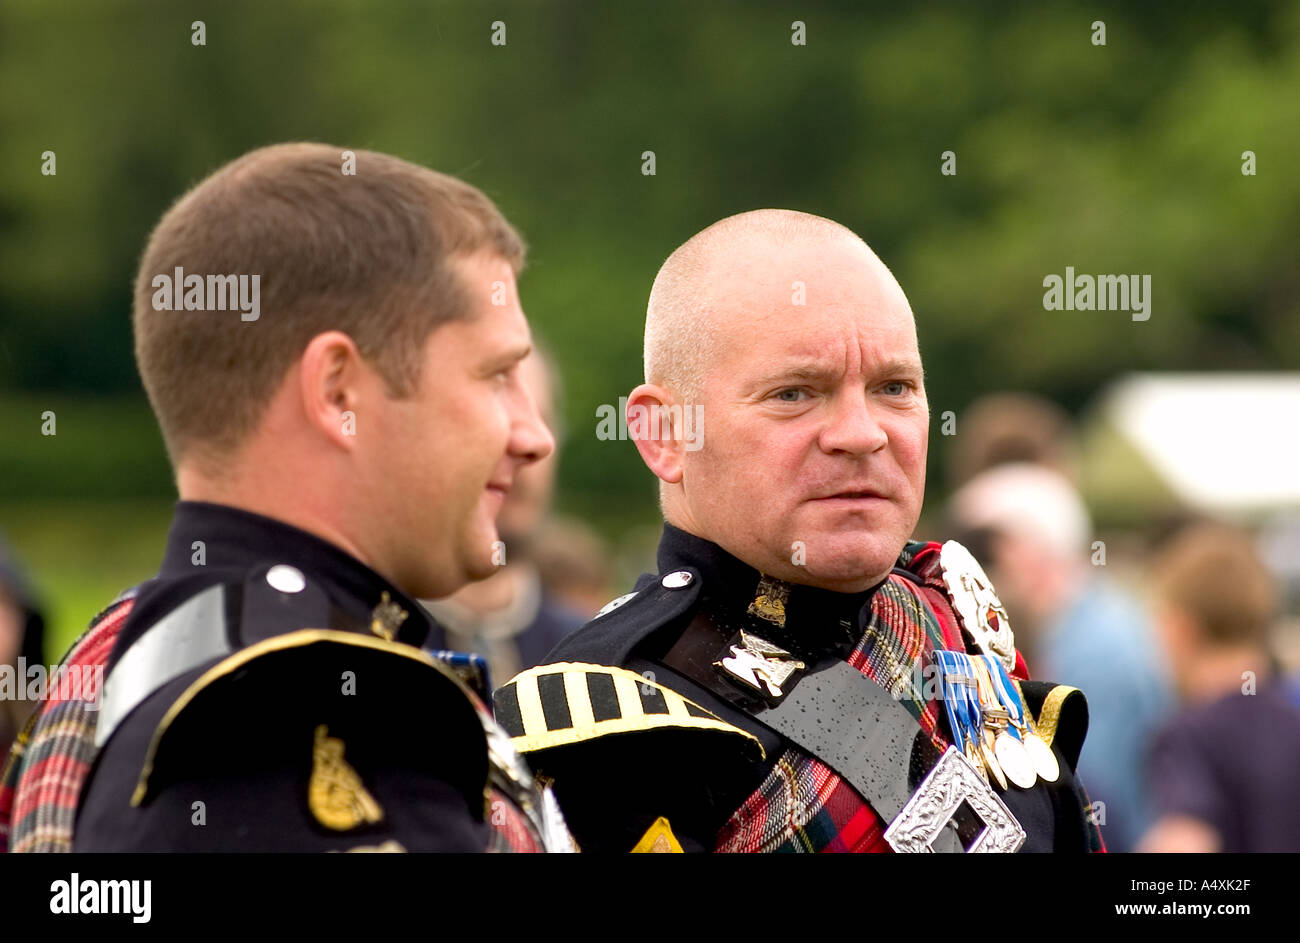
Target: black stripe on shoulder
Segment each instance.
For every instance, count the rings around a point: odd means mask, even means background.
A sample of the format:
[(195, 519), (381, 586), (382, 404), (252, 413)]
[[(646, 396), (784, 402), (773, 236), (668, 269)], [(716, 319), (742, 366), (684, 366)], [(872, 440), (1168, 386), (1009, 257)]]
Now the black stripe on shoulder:
[(609, 674), (597, 672), (587, 672), (586, 679), (592, 710), (593, 718), (595, 722), (621, 718), (621, 711), (616, 692), (613, 677)]
[(525, 732), (518, 698), (517, 684), (512, 681), (496, 691), (494, 695), (494, 710), (495, 718), (498, 723), (510, 737), (522, 736)]
[(565, 688), (564, 676), (560, 671), (537, 676), (537, 687), (547, 729), (552, 731), (560, 729), (571, 728), (573, 724)]
[(642, 708), (645, 714), (669, 714), (668, 706), (664, 694), (659, 688), (646, 684), (638, 684)]

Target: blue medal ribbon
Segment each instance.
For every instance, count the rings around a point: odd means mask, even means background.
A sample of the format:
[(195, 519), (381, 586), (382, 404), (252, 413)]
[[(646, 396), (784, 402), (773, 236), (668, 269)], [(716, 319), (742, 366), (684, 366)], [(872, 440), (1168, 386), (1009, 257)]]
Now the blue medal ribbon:
[(943, 675), (943, 686), (945, 707), (954, 736), (954, 745), (965, 752), (968, 744), (977, 742), (980, 720), (973, 668), (966, 654), (945, 650), (936, 650), (934, 654), (939, 661)]
[(985, 661), (998, 696), (1011, 717), (1009, 732), (1018, 740), (1022, 740), (1020, 729), (1024, 726), (1024, 708), (1018, 693), (1012, 684), (1004, 665), (996, 657), (985, 654), (981, 656)]

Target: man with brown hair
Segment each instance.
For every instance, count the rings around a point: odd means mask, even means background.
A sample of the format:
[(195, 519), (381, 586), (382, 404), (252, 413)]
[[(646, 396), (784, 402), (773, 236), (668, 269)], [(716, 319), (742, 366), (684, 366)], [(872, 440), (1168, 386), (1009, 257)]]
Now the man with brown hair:
[[(111, 646), (104, 697), (78, 714), (85, 743), (75, 773), (86, 780), (76, 807), (75, 850), (538, 850), (568, 841), (552, 801), (511, 753), (464, 672), (422, 650), (443, 648), (442, 632), (413, 599), (442, 596), (493, 572), (497, 514), (518, 470), (550, 453), (554, 443), (517, 371), (532, 342), (515, 286), (525, 250), (519, 236), (485, 195), (461, 181), (383, 154), (289, 143), (255, 151), (223, 167), (180, 199), (162, 218), (145, 251), (135, 290), (134, 325), (138, 366), (171, 458), (180, 498), (159, 573), (108, 611), (117, 631), (107, 640), (92, 628), (99, 651)], [(70, 816), (37, 812), (48, 744), (37, 727), (16, 794), (14, 846), (67, 847)]]
[(1152, 575), (1158, 622), (1174, 679), (1184, 702), (1183, 709), (1153, 738), (1146, 771), (1157, 818), (1137, 849), (1148, 852), (1300, 852), (1300, 808), (1293, 797), (1300, 776), (1300, 714), (1285, 691), (1280, 669), (1270, 650), (1270, 635), (1279, 612), (1279, 587), (1247, 534), (1229, 526), (1201, 522), (1175, 535), (1154, 561)]

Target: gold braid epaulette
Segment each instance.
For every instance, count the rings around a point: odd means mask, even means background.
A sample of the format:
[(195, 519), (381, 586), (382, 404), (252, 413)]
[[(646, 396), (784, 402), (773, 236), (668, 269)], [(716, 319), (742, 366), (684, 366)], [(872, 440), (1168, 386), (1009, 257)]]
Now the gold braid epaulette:
[(1031, 731), (1037, 734), (1050, 748), (1056, 734), (1062, 707), (1068, 697), (1081, 689), (1068, 685), (1055, 685), (1045, 697), (1037, 719), (1034, 718), (1018, 682), (1016, 686), (1022, 702), (1025, 706), (1026, 720)]

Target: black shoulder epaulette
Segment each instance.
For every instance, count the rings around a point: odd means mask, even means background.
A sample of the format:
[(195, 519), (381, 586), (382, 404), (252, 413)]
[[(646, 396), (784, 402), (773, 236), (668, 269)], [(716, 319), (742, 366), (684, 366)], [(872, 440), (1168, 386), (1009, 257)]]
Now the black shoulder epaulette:
[(496, 692), (496, 718), (534, 770), (551, 780), (571, 829), (584, 850), (619, 853), (631, 851), (659, 818), (668, 820), (674, 833), (692, 850), (705, 850), (733, 807), (752, 791), (755, 766), (766, 759), (760, 740), (652, 679), (622, 668), (576, 663), (554, 663), (527, 670)]
[(79, 802), (74, 839), (75, 850), (334, 850), (399, 838), (407, 850), (479, 851), (485, 847), (492, 772), (485, 707), (448, 666), (413, 646), (360, 632), (330, 628), (330, 601), (299, 571), (260, 566), (239, 583), (211, 585), (140, 634), (108, 673), (99, 721), (104, 727), (100, 750)]
[[(224, 767), (247, 758), (208, 750), (221, 728), (250, 716), (255, 726), (242, 732), (251, 752), (258, 733), (280, 727), (287, 715), (302, 714), (300, 729), (350, 741), (354, 750), (375, 754), (374, 746), (361, 739), (368, 735), (389, 744), (406, 738), (412, 748), (400, 751), (405, 760), (425, 750), (457, 758), (436, 765), (453, 782), (471, 810), (481, 818), (488, 777), (486, 737), (471, 693), (452, 671), (413, 646), (355, 633), (323, 629), (301, 629), (258, 642), (231, 654), (203, 672), (171, 703), (153, 732), (131, 799), (131, 806), (145, 805), (169, 778), (219, 778)], [(405, 726), (423, 717), (429, 724), (426, 735)], [(305, 742), (296, 744), (304, 764), (309, 754)]]
[(1089, 717), (1088, 705), (1084, 693), (1076, 687), (1045, 681), (1030, 680), (1017, 682), (1031, 716), (1029, 720), (1035, 732), (1050, 746), (1056, 745), (1072, 770), (1076, 770), (1083, 743), (1088, 729)]
[(623, 666), (643, 639), (682, 617), (693, 609), (700, 597), (701, 579), (699, 572), (691, 568), (684, 568), (661, 576), (645, 575), (639, 578), (633, 592), (617, 598), (600, 611), (594, 619), (559, 643), (547, 657), (547, 662), (575, 662)]

